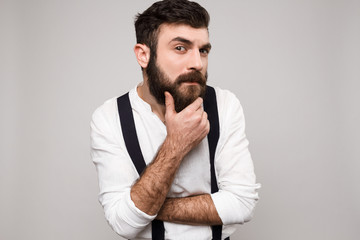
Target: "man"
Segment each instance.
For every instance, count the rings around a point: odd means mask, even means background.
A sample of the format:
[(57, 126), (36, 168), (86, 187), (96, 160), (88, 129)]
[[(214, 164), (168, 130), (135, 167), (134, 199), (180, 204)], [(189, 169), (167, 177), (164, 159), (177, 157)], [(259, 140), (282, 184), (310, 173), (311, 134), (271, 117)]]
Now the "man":
[[(145, 170), (138, 173), (124, 138), (126, 127), (121, 127), (121, 123), (126, 124), (128, 120), (119, 119), (117, 98), (110, 99), (95, 111), (91, 125), (92, 150), (91, 154), (99, 175), (100, 194), (99, 199), (104, 209), (106, 218), (115, 232), (128, 239), (152, 239), (163, 227), (160, 239), (225, 239), (235, 231), (235, 225), (249, 221), (258, 198), (252, 161), (244, 131), (244, 118), (241, 106), (236, 97), (228, 91), (215, 88), (220, 132), (214, 159), (214, 174), (219, 191), (212, 193), (209, 153), (208, 135), (210, 128), (208, 113), (204, 111), (203, 102), (206, 91), (208, 56), (211, 48), (208, 31), (209, 16), (206, 10), (197, 3), (184, 0), (165, 0), (155, 3), (143, 13), (138, 15), (135, 22), (137, 42), (134, 49), (135, 55), (143, 73), (143, 82), (130, 91), (128, 95), (141, 151), (146, 164)], [(220, 231), (220, 237), (213, 237), (215, 231)], [(120, 111), (125, 107), (119, 105)], [(221, 226), (215, 230), (215, 225)]]

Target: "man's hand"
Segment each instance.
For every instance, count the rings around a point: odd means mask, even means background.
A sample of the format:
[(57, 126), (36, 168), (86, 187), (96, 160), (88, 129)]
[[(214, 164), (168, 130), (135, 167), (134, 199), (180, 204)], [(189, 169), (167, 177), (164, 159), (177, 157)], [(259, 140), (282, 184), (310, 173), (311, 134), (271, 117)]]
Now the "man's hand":
[(166, 106), (165, 121), (167, 129), (167, 137), (177, 147), (179, 151), (186, 154), (203, 140), (207, 135), (209, 131), (210, 127), (206, 112), (204, 112), (202, 105), (203, 99), (199, 97), (191, 104), (184, 109), (179, 113), (175, 112), (174, 100), (169, 92), (165, 92), (165, 104)]

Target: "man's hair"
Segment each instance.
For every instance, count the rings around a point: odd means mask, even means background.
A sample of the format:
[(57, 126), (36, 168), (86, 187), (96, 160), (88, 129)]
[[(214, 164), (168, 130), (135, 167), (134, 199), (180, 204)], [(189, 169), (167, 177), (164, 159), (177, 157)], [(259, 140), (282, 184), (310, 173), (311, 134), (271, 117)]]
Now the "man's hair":
[(183, 24), (188, 25), (194, 28), (208, 28), (210, 17), (207, 11), (201, 6), (198, 3), (186, 0), (165, 0), (156, 2), (146, 10), (142, 13), (137, 15), (135, 19), (135, 26), (137, 42), (143, 44), (147, 45), (150, 49), (152, 54), (156, 56), (156, 52), (159, 28), (161, 24), (167, 23), (168, 24)]

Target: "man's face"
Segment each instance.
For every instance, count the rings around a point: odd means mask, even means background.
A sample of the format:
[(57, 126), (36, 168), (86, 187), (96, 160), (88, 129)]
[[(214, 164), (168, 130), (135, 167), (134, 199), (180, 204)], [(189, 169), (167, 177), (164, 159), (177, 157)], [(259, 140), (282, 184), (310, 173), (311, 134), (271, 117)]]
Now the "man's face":
[(149, 63), (146, 69), (150, 91), (160, 104), (165, 104), (164, 92), (167, 91), (171, 93), (175, 102), (175, 110), (179, 112), (194, 101), (198, 97), (204, 97), (206, 88), (207, 71), (208, 61), (208, 56), (211, 46), (209, 42), (208, 32), (206, 28), (195, 29), (187, 25), (164, 24), (160, 26), (160, 30), (158, 35), (157, 52), (156, 57), (151, 54)]

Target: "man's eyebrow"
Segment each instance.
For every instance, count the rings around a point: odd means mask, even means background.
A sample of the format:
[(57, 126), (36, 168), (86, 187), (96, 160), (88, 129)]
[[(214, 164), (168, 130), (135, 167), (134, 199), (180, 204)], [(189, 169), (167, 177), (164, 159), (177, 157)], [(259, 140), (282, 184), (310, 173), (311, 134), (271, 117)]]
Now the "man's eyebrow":
[(173, 38), (170, 42), (170, 43), (173, 42), (180, 42), (184, 43), (188, 45), (193, 45), (193, 42), (187, 39), (180, 37), (175, 37), (177, 38)]
[[(189, 40), (182, 37), (177, 37), (173, 38), (170, 42), (170, 43), (173, 42), (179, 42), (192, 46), (193, 44), (193, 42)], [(211, 45), (210, 43), (206, 43), (208, 44), (203, 44), (205, 45), (201, 46), (201, 49), (206, 49), (210, 50), (212, 46)]]
[(204, 45), (200, 48), (203, 49), (211, 50), (212, 47), (210, 43), (208, 43)]

